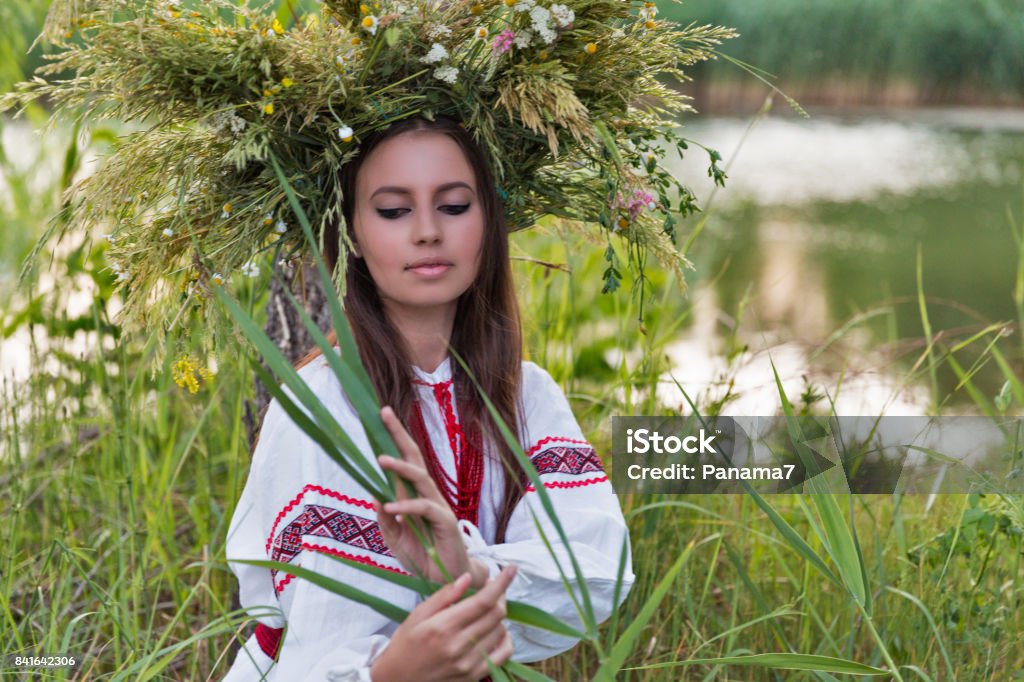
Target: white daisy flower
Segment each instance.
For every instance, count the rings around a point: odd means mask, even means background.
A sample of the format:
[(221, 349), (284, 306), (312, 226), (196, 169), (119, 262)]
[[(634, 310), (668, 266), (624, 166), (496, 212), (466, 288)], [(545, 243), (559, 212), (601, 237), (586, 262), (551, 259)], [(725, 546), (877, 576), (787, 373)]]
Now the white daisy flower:
[(353, 139), (354, 131), (350, 126), (344, 125), (338, 128), (338, 137), (344, 142), (349, 142)]
[(284, 220), (279, 219), (275, 226), (275, 231), (279, 234), (284, 234), (287, 230), (287, 225)]
[(172, 229), (168, 227), (163, 230), (162, 229), (162, 234), (166, 237), (171, 238), (174, 234), (174, 233)]
[(434, 70), (433, 76), (438, 79), (451, 84), (455, 83), (458, 75), (458, 71), (455, 67), (449, 66), (442, 66)]
[(535, 0), (520, 0), (512, 9), (517, 12), (530, 11), (535, 5)]
[(211, 283), (217, 285), (223, 285), (225, 280), (222, 274), (218, 272), (216, 272), (211, 275), (210, 280)]
[(260, 269), (257, 263), (250, 261), (241, 266), (241, 270), (242, 274), (250, 278), (254, 278), (258, 277), (260, 273)]
[(424, 63), (433, 64), (441, 61), (449, 56), (448, 52), (442, 44), (434, 42), (427, 54), (420, 58), (420, 61)]
[(379, 22), (377, 17), (373, 15), (366, 15), (361, 21), (361, 26), (372, 35), (375, 35)]

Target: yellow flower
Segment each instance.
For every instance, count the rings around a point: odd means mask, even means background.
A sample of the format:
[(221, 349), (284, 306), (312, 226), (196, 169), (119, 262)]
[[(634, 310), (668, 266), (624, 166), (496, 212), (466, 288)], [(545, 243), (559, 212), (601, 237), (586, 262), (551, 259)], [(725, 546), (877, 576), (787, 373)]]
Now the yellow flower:
[(585, 45), (583, 49), (586, 53), (592, 55), (597, 51), (597, 46), (594, 42), (590, 42)]
[(356, 46), (360, 44), (362, 40), (358, 37), (353, 37), (350, 42), (352, 46)]
[(222, 213), (221, 218), (229, 218), (233, 210), (232, 204), (226, 202), (222, 209)]
[(172, 18), (180, 18), (181, 14), (181, 12), (177, 10), (170, 10), (169, 13)]
[(268, 89), (264, 89), (263, 92), (263, 96), (266, 97), (270, 97), (272, 94), (270, 90)]
[(284, 77), (281, 81), (281, 85), (285, 88), (289, 88), (293, 86), (294, 85), (294, 81), (290, 78), (288, 77)]
[(361, 4), (360, 6), (360, 10), (362, 14), (370, 14), (370, 8), (365, 4)]
[(538, 58), (543, 61), (547, 59), (549, 55), (548, 54), (547, 50), (542, 50), (538, 52)]
[(479, 15), (483, 12), (483, 7), (478, 3), (476, 3), (471, 6), (470, 10), (473, 15)]
[(486, 39), (488, 35), (488, 29), (482, 26), (477, 28), (476, 33), (477, 37), (481, 39)]
[(656, 27), (656, 23), (652, 20), (649, 20), (645, 22), (645, 27), (648, 29), (652, 29)]
[(284, 29), (282, 25), (278, 19), (275, 19), (272, 25), (272, 29), (277, 35), (281, 35), (284, 33)]
[(504, 4), (509, 7), (510, 7), (514, 6), (517, 2), (517, 0), (504, 0)]
[(185, 355), (180, 358), (172, 367), (172, 375), (173, 379), (178, 386), (182, 388), (186, 388), (192, 394), (198, 393), (199, 384), (196, 374), (200, 368), (191, 356)]
[(273, 114), (275, 110), (273, 103), (266, 103), (263, 108), (264, 114), (269, 115)]
[(618, 220), (618, 227), (622, 229), (626, 229), (629, 225), (629, 221), (627, 218), (623, 217)]

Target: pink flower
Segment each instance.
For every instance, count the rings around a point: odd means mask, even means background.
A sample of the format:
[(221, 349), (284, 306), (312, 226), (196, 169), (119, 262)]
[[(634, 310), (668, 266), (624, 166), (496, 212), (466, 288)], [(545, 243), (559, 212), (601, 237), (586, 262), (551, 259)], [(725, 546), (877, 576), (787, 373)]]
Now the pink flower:
[(513, 43), (516, 33), (510, 29), (505, 29), (495, 37), (492, 43), (492, 51), (496, 54), (503, 54), (509, 50)]

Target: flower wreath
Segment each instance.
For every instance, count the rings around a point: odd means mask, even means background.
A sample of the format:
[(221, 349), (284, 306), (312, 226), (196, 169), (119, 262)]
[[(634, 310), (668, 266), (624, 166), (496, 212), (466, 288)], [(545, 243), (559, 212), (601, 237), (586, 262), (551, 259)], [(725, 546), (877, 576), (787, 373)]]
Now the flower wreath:
[[(300, 257), (308, 249), (275, 167), (279, 167), (316, 227), (341, 218), (337, 170), (355, 155), (358, 143), (368, 133), (404, 117), (450, 115), (463, 122), (489, 154), (511, 230), (530, 227), (543, 215), (556, 216), (583, 233), (600, 226), (608, 237), (604, 291), (616, 290), (622, 280), (611, 234), (628, 241), (630, 262), (642, 266), (649, 252), (677, 271), (688, 263), (675, 244), (677, 218), (698, 210), (692, 193), (661, 165), (666, 149), (687, 150), (687, 141), (675, 132), (680, 114), (691, 110), (685, 97), (661, 80), (665, 76), (688, 80), (681, 68), (713, 57), (715, 46), (735, 32), (718, 26), (680, 26), (658, 18), (655, 3), (614, 0), (366, 0), (324, 0), (317, 11), (300, 16), (251, 7), (228, 0), (188, 3), (171, 0), (54, 0), (43, 34), (60, 48), (39, 75), (73, 74), (67, 80), (32, 79), (0, 101), (0, 111), (42, 97), (82, 120), (112, 117), (140, 126), (127, 134), (101, 167), (70, 190), (66, 211), (52, 230), (106, 231), (112, 267), (126, 294), (122, 318), (165, 334), (184, 309), (199, 307), (216, 316), (205, 303), (208, 282), (221, 282), (233, 272), (258, 276), (262, 255)], [(724, 178), (717, 153), (708, 150), (716, 183)]]

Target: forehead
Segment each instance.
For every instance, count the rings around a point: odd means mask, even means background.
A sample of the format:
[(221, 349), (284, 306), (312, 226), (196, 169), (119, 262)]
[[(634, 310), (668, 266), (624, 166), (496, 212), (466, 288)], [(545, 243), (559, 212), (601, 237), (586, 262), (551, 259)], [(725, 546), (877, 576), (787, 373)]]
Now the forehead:
[(410, 131), (384, 141), (372, 150), (359, 170), (356, 189), (358, 194), (372, 193), (377, 186), (386, 185), (426, 190), (457, 181), (462, 181), (475, 188), (475, 175), (473, 169), (461, 148), (454, 140), (442, 133), (434, 131)]

